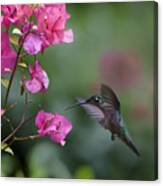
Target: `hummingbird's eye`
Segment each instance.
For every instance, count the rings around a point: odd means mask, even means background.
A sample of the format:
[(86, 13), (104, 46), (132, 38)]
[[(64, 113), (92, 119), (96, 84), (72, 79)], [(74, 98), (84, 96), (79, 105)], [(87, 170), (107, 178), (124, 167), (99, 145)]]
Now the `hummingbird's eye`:
[(100, 103), (101, 101), (100, 97), (96, 96), (95, 99), (96, 102)]

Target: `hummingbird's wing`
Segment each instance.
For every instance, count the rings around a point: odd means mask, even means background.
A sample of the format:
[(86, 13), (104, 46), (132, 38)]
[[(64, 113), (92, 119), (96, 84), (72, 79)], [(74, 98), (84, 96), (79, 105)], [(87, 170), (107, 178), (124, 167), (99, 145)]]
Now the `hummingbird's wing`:
[[(92, 104), (90, 104), (84, 103), (86, 104), (81, 104), (81, 105), (86, 111), (90, 117), (96, 120), (100, 123), (104, 120), (105, 117), (103, 112), (96, 106)], [(80, 97), (76, 98), (79, 104), (85, 102), (86, 100), (82, 98), (78, 98)]]
[(103, 84), (101, 86), (101, 94), (106, 104), (107, 103), (108, 105), (111, 109), (120, 111), (120, 103), (117, 96), (116, 95), (113, 90), (109, 87)]

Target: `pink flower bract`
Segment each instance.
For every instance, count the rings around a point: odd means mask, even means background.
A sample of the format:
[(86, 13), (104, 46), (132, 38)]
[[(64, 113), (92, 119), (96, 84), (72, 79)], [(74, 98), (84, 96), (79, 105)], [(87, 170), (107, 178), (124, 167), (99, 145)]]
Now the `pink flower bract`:
[(5, 109), (1, 109), (1, 117), (5, 114), (6, 110)]
[(53, 45), (63, 43), (68, 43), (73, 42), (73, 33), (71, 29), (66, 30), (66, 25), (67, 21), (70, 17), (70, 16), (66, 11), (66, 5), (64, 4), (51, 4), (47, 5), (41, 5), (37, 8), (35, 10), (35, 17), (36, 15), (38, 25), (37, 26), (37, 30), (41, 35), (44, 42), (44, 48), (48, 47), (49, 45)]
[(51, 45), (54, 45), (64, 43), (69, 43), (73, 42), (73, 32), (71, 29), (67, 29), (66, 25), (68, 20), (70, 17), (66, 10), (66, 4), (41, 4), (36, 6), (34, 5), (2, 5), (2, 17), (1, 21), (2, 25), (5, 25), (6, 29), (10, 29), (9, 28), (12, 23), (15, 26), (19, 27), (23, 34), (28, 32), (30, 31), (32, 32), (26, 39), (24, 46), (25, 51), (29, 54), (34, 55), (43, 50)]
[(31, 64), (29, 67), (29, 71), (31, 78), (31, 80), (24, 80), (24, 84), (27, 90), (32, 93), (34, 94), (39, 92), (43, 92), (47, 90), (49, 85), (49, 80), (47, 74), (42, 68), (39, 61), (35, 61), (34, 65), (32, 66)]
[(5, 28), (9, 28), (10, 24), (12, 23), (12, 24), (20, 26), (21, 25), (25, 23), (26, 22), (28, 22), (28, 19), (31, 15), (32, 17), (33, 11), (33, 6), (31, 5), (2, 5), (1, 9), (3, 14), (2, 17), (2, 24), (3, 24), (7, 27)]
[(43, 111), (40, 111), (37, 115), (35, 121), (35, 123), (38, 128), (38, 132), (40, 136), (49, 136), (54, 142), (59, 143), (63, 146), (65, 143), (65, 139), (67, 135), (68, 135), (72, 128), (72, 124), (71, 123), (66, 117), (61, 115), (58, 113), (53, 114), (51, 113), (47, 113)]
[(1, 35), (1, 39), (2, 43), (1, 48), (1, 75), (4, 76), (7, 74), (5, 73), (11, 72), (13, 69), (15, 65), (16, 59), (16, 53), (10, 46), (8, 33), (6, 32), (2, 32)]
[(35, 55), (41, 51), (43, 42), (42, 42), (41, 38), (37, 35), (33, 33), (30, 33), (25, 39), (23, 46), (24, 49), (28, 54)]

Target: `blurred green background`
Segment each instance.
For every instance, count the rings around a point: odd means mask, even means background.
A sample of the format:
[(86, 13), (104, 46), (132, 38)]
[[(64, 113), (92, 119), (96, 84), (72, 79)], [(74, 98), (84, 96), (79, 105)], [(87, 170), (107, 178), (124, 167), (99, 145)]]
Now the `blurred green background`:
[[(72, 18), (68, 22), (68, 27), (73, 29), (74, 35), (74, 42), (71, 44), (66, 44), (53, 46), (47, 49), (44, 54), (39, 56), (40, 61), (48, 74), (50, 80), (50, 84), (48, 92), (44, 94), (30, 95), (32, 102), (29, 109), (29, 114), (37, 111), (39, 105), (44, 110), (48, 112), (59, 112), (69, 118), (73, 125), (73, 129), (69, 135), (65, 147), (59, 145), (54, 143), (47, 138), (32, 141), (16, 142), (11, 146), (16, 156), (12, 156), (6, 153), (2, 153), (2, 176), (31, 177), (77, 178), (81, 179), (118, 179), (141, 180), (155, 180), (155, 168), (154, 143), (154, 129), (153, 106), (153, 76), (154, 60), (154, 2), (138, 2), (136, 3), (107, 3), (85, 4), (68, 4), (67, 8)], [(98, 123), (88, 117), (84, 110), (79, 108), (67, 112), (63, 112), (65, 107), (74, 103), (76, 96), (89, 97), (93, 92), (91, 87), (98, 81), (98, 65), (101, 56), (104, 52), (115, 49), (131, 49), (138, 54), (140, 61), (142, 76), (137, 85), (124, 91), (118, 91), (117, 93), (121, 101), (123, 115), (131, 135), (141, 154), (140, 158), (136, 157), (118, 138), (114, 143), (110, 139), (110, 133), (102, 128)], [(15, 81), (10, 97), (10, 102), (12, 103), (19, 99), (18, 106), (7, 113), (7, 117), (11, 118), (11, 122), (16, 125), (21, 117), (22, 105), (22, 99), (19, 95), (18, 79), (21, 75), (17, 72), (17, 78)], [(21, 135), (35, 134), (37, 130), (33, 121), (24, 126), (18, 134)], [(2, 133), (2, 137), (6, 136), (9, 131), (7, 126), (9, 124), (3, 120)], [(26, 60), (33, 60), (33, 57)], [(4, 91), (2, 87), (2, 96)]]

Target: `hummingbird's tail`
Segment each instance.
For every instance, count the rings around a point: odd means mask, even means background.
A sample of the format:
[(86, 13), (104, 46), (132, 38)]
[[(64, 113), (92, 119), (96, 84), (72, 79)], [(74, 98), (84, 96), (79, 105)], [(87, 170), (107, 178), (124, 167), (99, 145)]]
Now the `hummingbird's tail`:
[(140, 154), (136, 147), (132, 141), (130, 137), (127, 132), (123, 131), (126, 133), (124, 135), (120, 135), (119, 138), (124, 142), (125, 142), (126, 145), (138, 156), (140, 156)]

